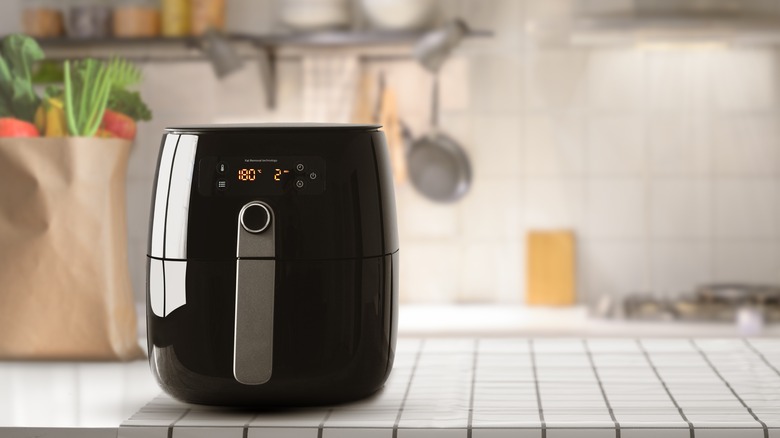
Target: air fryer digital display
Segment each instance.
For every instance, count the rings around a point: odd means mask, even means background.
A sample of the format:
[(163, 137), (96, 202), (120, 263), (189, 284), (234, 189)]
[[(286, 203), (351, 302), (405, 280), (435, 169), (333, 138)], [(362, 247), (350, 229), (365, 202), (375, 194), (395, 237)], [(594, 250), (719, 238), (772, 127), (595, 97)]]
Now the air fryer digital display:
[(208, 195), (241, 195), (264, 196), (281, 195), (289, 193), (308, 194), (317, 194), (325, 191), (325, 161), (319, 157), (207, 157), (200, 160), (199, 192)]

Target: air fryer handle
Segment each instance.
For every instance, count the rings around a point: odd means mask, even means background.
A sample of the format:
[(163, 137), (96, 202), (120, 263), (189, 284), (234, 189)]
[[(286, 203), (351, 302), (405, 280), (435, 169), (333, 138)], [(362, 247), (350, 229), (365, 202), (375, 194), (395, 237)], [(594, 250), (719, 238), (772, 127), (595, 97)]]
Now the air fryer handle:
[(265, 383), (270, 379), (272, 371), (273, 347), (273, 321), (275, 260), (253, 260), (237, 260), (234, 351), (233, 371), (235, 379), (243, 384), (254, 385)]
[(273, 332), (275, 281), (275, 252), (273, 211), (269, 205), (261, 201), (252, 201), (245, 205), (238, 214), (235, 307), (234, 345), (233, 354), (233, 371), (235, 379), (242, 384), (256, 385), (265, 383), (271, 379), (273, 359)]

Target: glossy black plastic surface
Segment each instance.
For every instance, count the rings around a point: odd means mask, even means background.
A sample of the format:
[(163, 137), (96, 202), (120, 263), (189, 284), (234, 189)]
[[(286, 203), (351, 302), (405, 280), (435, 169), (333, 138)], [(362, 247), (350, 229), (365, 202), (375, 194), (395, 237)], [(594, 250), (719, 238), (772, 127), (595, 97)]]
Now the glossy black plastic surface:
[[(152, 369), (163, 389), (178, 399), (192, 403), (244, 406), (273, 406), (326, 404), (354, 400), (371, 394), (382, 386), (392, 368), (396, 331), (398, 280), (398, 240), (392, 179), (384, 135), (371, 125), (330, 126), (268, 126), (171, 128), (168, 135), (198, 135), (186, 225), (186, 302), (164, 317), (154, 314), (147, 299), (148, 348)], [(270, 381), (259, 385), (244, 385), (235, 380), (233, 369), (238, 215), (242, 207), (252, 201), (263, 201), (273, 210), (275, 249), (273, 344), (273, 366)], [(315, 157), (304, 162), (323, 166), (319, 189), (307, 192), (293, 187), (294, 177), (282, 191), (227, 194), (214, 189), (224, 157)]]
[(176, 398), (187, 402), (224, 405), (271, 406), (326, 404), (357, 399), (371, 394), (382, 386), (392, 366), (397, 323), (398, 253), (386, 256), (358, 259), (319, 261), (286, 261), (277, 263), (274, 321), (273, 368), (271, 380), (263, 385), (243, 385), (234, 379), (232, 369), (233, 330), (235, 295), (235, 262), (197, 261), (187, 263), (187, 303), (164, 318), (155, 316), (147, 305), (149, 355), (153, 371), (164, 389)]

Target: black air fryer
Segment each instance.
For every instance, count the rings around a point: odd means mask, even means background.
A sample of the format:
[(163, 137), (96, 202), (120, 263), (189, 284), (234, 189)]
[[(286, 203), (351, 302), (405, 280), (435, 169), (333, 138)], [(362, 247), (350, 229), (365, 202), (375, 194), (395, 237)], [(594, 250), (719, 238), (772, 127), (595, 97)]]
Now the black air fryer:
[(392, 367), (396, 334), (399, 248), (393, 187), (384, 135), (373, 125), (274, 125), (169, 127), (162, 141), (152, 207), (149, 244), (147, 314), (149, 356), (152, 370), (165, 391), (182, 401), (218, 405), (271, 406), (327, 404), (362, 398), (382, 387)]

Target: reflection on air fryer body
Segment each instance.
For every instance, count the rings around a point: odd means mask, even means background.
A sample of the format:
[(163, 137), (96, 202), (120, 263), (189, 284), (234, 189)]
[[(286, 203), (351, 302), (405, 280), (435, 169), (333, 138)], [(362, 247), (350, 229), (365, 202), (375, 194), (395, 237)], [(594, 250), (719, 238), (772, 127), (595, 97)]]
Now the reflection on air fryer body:
[(149, 243), (148, 337), (151, 366), (164, 390), (186, 402), (227, 405), (302, 405), (336, 403), (368, 396), (382, 386), (392, 367), (396, 337), (398, 278), (398, 244), (393, 187), (383, 134), (374, 126), (343, 125), (169, 128), (160, 153)]

